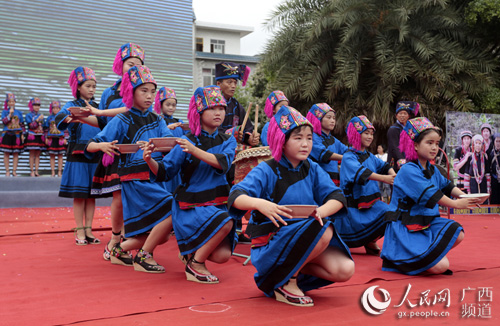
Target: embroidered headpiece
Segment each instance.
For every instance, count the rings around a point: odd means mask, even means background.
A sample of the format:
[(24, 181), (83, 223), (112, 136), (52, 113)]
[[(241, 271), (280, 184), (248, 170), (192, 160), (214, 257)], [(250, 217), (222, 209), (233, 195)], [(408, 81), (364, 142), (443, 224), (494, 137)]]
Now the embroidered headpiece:
[(355, 150), (361, 150), (361, 134), (365, 131), (369, 129), (373, 129), (375, 131), (373, 124), (369, 121), (367, 117), (363, 115), (354, 117), (350, 120), (347, 126), (347, 131), (346, 129), (348, 141)]
[(200, 123), (201, 114), (207, 109), (213, 108), (219, 106), (226, 107), (227, 103), (221, 92), (220, 87), (213, 85), (205, 87), (200, 87), (196, 89), (190, 101), (189, 107), (188, 114), (189, 125), (194, 135), (198, 136), (201, 132), (201, 121)]
[(135, 88), (143, 84), (150, 83), (154, 84), (156, 89), (157, 84), (148, 67), (144, 66), (134, 66), (128, 70), (128, 71), (123, 77), (120, 93), (123, 102), (127, 108), (131, 108), (134, 102), (133, 97), (134, 92), (133, 91)]
[(480, 141), (482, 144), (484, 141), (484, 137), (483, 139), (482, 135), (477, 134), (473, 136), (472, 141), (473, 143), (477, 141)]
[(482, 132), (484, 128), (489, 129), (489, 130), (491, 134), (493, 130), (491, 125), (488, 123), (483, 123), (480, 127), (481, 132)]
[(464, 130), (460, 133), (460, 137), (462, 140), (462, 138), (467, 136), (471, 138), (472, 138), (472, 132), (468, 130)]
[(8, 109), (8, 101), (12, 100), (16, 101), (16, 98), (14, 94), (12, 93), (7, 93), (6, 96), (4, 103), (4, 109)]
[(267, 99), (266, 98), (265, 109), (265, 113), (270, 119), (274, 114), (274, 107), (281, 101), (288, 101), (287, 97), (286, 97), (282, 91), (278, 90), (271, 92)]
[(416, 116), (418, 113), (420, 106), (421, 105), (417, 102), (411, 101), (401, 101), (397, 103), (396, 108), (396, 114), (403, 110), (407, 111), (408, 113), (414, 115), (412, 116)]
[(31, 98), (28, 104), (29, 109), (32, 113), (33, 111), (33, 105), (41, 105), (41, 102), (39, 98), (37, 97), (33, 97), (35, 98)]
[(215, 65), (215, 79), (216, 81), (224, 79), (228, 79), (233, 78), (233, 79), (242, 80), (242, 86), (245, 86), (251, 71), (250, 67), (243, 64), (237, 64), (230, 62), (222, 62)]
[(332, 112), (335, 114), (335, 110), (332, 108), (326, 103), (316, 103), (318, 104), (314, 104), (308, 112), (306, 118), (310, 121), (314, 128), (314, 132), (318, 134), (319, 135), (321, 135), (322, 130), (321, 125), (321, 121), (322, 119), (327, 113)]
[(53, 108), (57, 108), (55, 107), (59, 108), (61, 107), (60, 105), (60, 101), (53, 101), (50, 103), (49, 110), (50, 114), (52, 114)]
[(281, 106), (277, 113), (271, 118), (268, 130), (268, 141), (270, 149), (274, 158), (278, 161), (281, 159), (283, 145), (284, 145), (286, 136), (294, 129), (304, 125), (308, 125), (313, 128), (311, 124), (302, 114), (292, 107), (288, 106)]
[(138, 45), (134, 43), (126, 43), (120, 47), (120, 48), (117, 52), (113, 65), (113, 71), (117, 74), (121, 76), (123, 73), (123, 62), (127, 59), (133, 57), (140, 59), (142, 64), (144, 64), (145, 54), (143, 48)]
[(418, 117), (408, 120), (403, 130), (400, 135), (400, 141), (399, 148), (402, 153), (404, 153), (407, 161), (414, 160), (418, 159), (418, 155), (415, 149), (414, 143), (421, 133), (428, 129), (433, 129), (437, 131), (440, 129), (436, 127), (425, 117)]
[(88, 80), (93, 80), (97, 83), (94, 71), (91, 68), (80, 66), (71, 72), (68, 82), (72, 90), (72, 94), (76, 99), (77, 97), (78, 86)]
[(176, 100), (177, 103), (177, 101), (176, 94), (174, 90), (169, 88), (163, 87), (161, 87), (157, 93), (155, 100), (155, 106), (154, 106), (156, 114), (161, 114), (162, 110), (161, 109), (162, 102), (166, 100), (171, 98)]

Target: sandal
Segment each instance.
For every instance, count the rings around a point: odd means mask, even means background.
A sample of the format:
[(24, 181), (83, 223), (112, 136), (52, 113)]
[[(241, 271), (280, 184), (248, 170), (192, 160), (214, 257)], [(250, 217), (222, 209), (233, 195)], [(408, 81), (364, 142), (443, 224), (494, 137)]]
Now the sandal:
[[(107, 261), (109, 261), (110, 260), (111, 252), (112, 249), (109, 249), (109, 244), (111, 243), (111, 239), (105, 246), (103, 254), (103, 259)], [(121, 234), (121, 232), (116, 233), (112, 231), (112, 234), (116, 236), (120, 236)], [(122, 240), (121, 236), (120, 238), (120, 242)]]
[(186, 265), (190, 259), (190, 255), (182, 255), (179, 251), (178, 257), (184, 265)]
[(133, 264), (133, 260), (131, 255), (127, 252), (126, 252), (121, 248), (120, 243), (116, 243), (113, 247), (111, 251), (110, 258), (111, 263), (114, 264), (126, 266), (132, 266)]
[(79, 239), (77, 233), (78, 230), (83, 230), (86, 228), (82, 227), (76, 227), (72, 230), (74, 230), (75, 238), (76, 245), (83, 246), (88, 244), (88, 241), (85, 239)]
[(135, 256), (133, 264), (134, 266), (134, 270), (143, 272), (154, 273), (164, 273), (166, 269), (162, 266), (158, 264), (153, 265), (146, 262), (145, 260), (149, 258), (153, 258), (153, 254), (142, 249), (140, 249), (136, 256)]
[[(93, 237), (87, 236), (86, 234), (86, 239), (89, 244), (99, 244), (101, 243), (100, 239)], [(91, 231), (92, 231), (91, 227), (83, 227), (86, 229), (91, 229)]]
[(202, 265), (206, 264), (204, 262), (202, 263), (195, 260), (194, 255), (189, 260), (186, 265), (185, 272), (187, 280), (190, 281), (207, 284), (215, 284), (219, 283), (219, 279), (214, 275), (210, 274), (202, 274), (196, 271), (191, 267), (192, 263), (202, 264)]
[[(286, 303), (291, 305), (305, 307), (309, 307), (314, 306), (314, 302), (312, 298), (308, 296), (304, 295), (302, 296), (290, 293), (290, 292), (284, 289), (284, 285), (274, 290), (275, 296), (277, 301), (280, 302)], [(291, 279), (296, 279), (296, 277), (292, 277)], [(287, 281), (287, 283), (285, 285), (289, 283)]]

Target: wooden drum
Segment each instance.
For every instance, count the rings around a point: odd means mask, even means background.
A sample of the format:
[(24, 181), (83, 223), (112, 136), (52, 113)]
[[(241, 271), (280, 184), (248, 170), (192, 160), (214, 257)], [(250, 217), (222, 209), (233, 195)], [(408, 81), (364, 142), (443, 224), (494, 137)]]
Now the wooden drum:
[(271, 152), (268, 146), (264, 146), (260, 147), (256, 147), (243, 150), (238, 153), (235, 158), (233, 162), (235, 169), (234, 184), (241, 182), (248, 173), (261, 162), (272, 158)]

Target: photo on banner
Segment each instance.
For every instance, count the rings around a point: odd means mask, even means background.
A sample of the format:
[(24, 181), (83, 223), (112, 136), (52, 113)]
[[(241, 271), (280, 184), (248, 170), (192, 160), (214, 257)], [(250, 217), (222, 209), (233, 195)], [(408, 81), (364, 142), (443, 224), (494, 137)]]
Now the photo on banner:
[(500, 205), (500, 115), (496, 114), (475, 113), (469, 112), (456, 112), (448, 111), (446, 114), (446, 139), (445, 150), (447, 154), (450, 165), (450, 177), (452, 177), (456, 185), (468, 193), (490, 193), (489, 204)]

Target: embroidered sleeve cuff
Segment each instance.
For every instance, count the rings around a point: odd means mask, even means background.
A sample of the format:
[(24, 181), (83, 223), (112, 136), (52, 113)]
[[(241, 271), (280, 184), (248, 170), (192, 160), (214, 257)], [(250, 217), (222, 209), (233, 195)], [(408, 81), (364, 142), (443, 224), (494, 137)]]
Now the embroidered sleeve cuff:
[(243, 217), (244, 214), (245, 216), (246, 211), (237, 209), (238, 208), (233, 207), (234, 202), (239, 196), (244, 195), (249, 195), (246, 191), (239, 189), (236, 190), (231, 192), (228, 198), (228, 202), (227, 202), (229, 214), (234, 217), (238, 218), (238, 219)]
[(441, 191), (447, 196), (450, 197), (451, 195), (452, 190), (454, 189), (455, 185), (451, 180)]
[(368, 179), (373, 172), (369, 169), (365, 169), (359, 177), (357, 181), (357, 184), (364, 185), (368, 180)]
[(328, 150), (324, 154), (321, 158), (321, 162), (324, 163), (329, 163), (330, 161), (331, 156), (334, 154), (333, 152)]
[(217, 169), (217, 173), (220, 174), (226, 174), (229, 168), (229, 164), (228, 162), (227, 155), (223, 154), (214, 154), (217, 160), (221, 167), (221, 169)]
[(442, 191), (440, 190), (436, 191), (427, 202), (425, 206), (427, 208), (434, 208), (438, 202), (444, 195)]
[(380, 171), (380, 174), (387, 175), (389, 171), (391, 168), (391, 166), (387, 163), (386, 162)]
[(344, 207), (347, 207), (347, 201), (341, 190), (335, 190), (327, 196), (324, 200), (323, 204), (330, 200), (336, 200), (342, 203)]
[(166, 171), (163, 163), (161, 161), (159, 162), (158, 163), (158, 170), (156, 175), (150, 171), (150, 181), (153, 182), (157, 182), (166, 181)]

